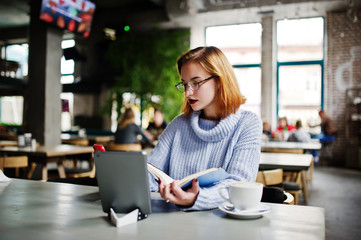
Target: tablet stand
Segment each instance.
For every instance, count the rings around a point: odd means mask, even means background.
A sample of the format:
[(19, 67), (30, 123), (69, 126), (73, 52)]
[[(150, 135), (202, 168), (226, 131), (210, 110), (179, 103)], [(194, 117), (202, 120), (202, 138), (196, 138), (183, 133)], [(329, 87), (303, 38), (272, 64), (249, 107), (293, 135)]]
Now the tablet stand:
[(118, 228), (129, 224), (134, 223), (147, 217), (147, 214), (142, 214), (142, 213), (138, 208), (127, 214), (121, 217), (118, 217), (114, 211), (113, 208), (110, 208), (110, 218), (112, 223)]

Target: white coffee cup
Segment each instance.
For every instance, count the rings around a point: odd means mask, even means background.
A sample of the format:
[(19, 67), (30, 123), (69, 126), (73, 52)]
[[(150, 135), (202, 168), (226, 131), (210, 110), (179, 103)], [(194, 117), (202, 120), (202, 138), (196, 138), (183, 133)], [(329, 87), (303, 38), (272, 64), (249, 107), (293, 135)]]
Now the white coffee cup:
[[(226, 201), (232, 204), (236, 209), (243, 210), (247, 210), (258, 207), (261, 201), (263, 190), (263, 184), (256, 182), (245, 182), (241, 181), (239, 182), (234, 182), (230, 183), (228, 187), (223, 187), (219, 188), (219, 193), (222, 198)], [(228, 192), (228, 197), (224, 195), (226, 189)]]

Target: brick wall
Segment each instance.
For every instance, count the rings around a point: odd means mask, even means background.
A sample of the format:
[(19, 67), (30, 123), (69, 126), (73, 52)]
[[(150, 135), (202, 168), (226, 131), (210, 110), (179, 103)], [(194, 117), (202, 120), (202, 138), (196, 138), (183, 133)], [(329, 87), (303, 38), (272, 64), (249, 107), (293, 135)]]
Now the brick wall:
[[(350, 144), (351, 139), (346, 134), (346, 127), (350, 125), (346, 121), (346, 89), (353, 87), (361, 87), (361, 20), (354, 22), (351, 16), (344, 12), (328, 12), (326, 15), (326, 48), (325, 71), (325, 87), (324, 91), (325, 95), (325, 111), (335, 122), (338, 128), (338, 135), (336, 141), (332, 146), (332, 150), (334, 158), (330, 164), (338, 166), (345, 166), (352, 167), (348, 161), (350, 157), (358, 153), (356, 143), (356, 148)], [(358, 16), (361, 16), (361, 10), (358, 10)], [(354, 129), (350, 132), (359, 131), (359, 129)], [(357, 166), (361, 169), (361, 163)], [(356, 124), (351, 127), (355, 128)]]

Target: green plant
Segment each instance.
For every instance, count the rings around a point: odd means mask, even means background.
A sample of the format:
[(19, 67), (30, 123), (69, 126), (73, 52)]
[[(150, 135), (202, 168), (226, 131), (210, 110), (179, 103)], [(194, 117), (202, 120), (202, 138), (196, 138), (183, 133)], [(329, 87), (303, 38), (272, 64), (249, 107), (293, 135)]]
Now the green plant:
[[(176, 62), (179, 56), (189, 49), (189, 30), (159, 30), (146, 33), (127, 32), (120, 36), (111, 44), (107, 53), (107, 58), (114, 69), (119, 75), (108, 100), (103, 107), (106, 112), (110, 113), (113, 100), (117, 102), (117, 107), (118, 117), (123, 105), (122, 93), (129, 92), (134, 93), (141, 101), (141, 112), (147, 108), (155, 105), (164, 111), (166, 120), (169, 121), (180, 113), (183, 97), (173, 86), (179, 81), (176, 65)], [(160, 101), (156, 102), (152, 101), (152, 96), (159, 96)]]

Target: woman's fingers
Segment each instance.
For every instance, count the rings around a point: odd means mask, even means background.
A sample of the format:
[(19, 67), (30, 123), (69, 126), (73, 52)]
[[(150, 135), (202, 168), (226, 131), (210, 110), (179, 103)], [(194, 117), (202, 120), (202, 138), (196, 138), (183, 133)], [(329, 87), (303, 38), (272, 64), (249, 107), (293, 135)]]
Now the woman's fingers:
[(183, 190), (178, 184), (178, 182), (176, 182), (172, 183), (170, 187), (173, 194), (175, 198), (173, 203), (184, 206), (189, 206), (193, 205), (196, 200), (197, 197), (199, 192), (199, 185), (197, 179), (194, 179), (192, 182), (192, 188), (191, 188), (186, 191)]
[(160, 180), (159, 185), (159, 191), (163, 199), (167, 202), (171, 202), (178, 205), (186, 206), (190, 206), (194, 204), (198, 195), (200, 187), (199, 186), (198, 181), (197, 179), (193, 179), (192, 183), (192, 187), (186, 191), (183, 190), (179, 185), (179, 181), (177, 180), (174, 181), (170, 184), (164, 185)]
[(188, 190), (188, 192), (192, 192), (194, 194), (198, 195), (200, 189), (199, 185), (198, 180), (196, 177), (194, 180), (193, 178), (192, 184), (192, 188)]

